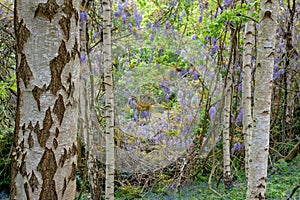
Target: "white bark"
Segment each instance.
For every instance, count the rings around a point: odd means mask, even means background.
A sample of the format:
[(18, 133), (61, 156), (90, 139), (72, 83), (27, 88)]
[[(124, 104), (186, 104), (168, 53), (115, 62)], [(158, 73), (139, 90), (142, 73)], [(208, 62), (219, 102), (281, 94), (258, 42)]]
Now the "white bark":
[(79, 0), (74, 0), (67, 2), (51, 0), (47, 1), (41, 0), (30, 1), (26, 0), (16, 0), (15, 5), (15, 24), (17, 44), (16, 56), (17, 60), (18, 105), (17, 106), (15, 136), (12, 166), (11, 199), (74, 199), (76, 192), (76, 178), (77, 146), (76, 139), (78, 108), (77, 110), (78, 98), (79, 62), (79, 34), (78, 23)]
[(232, 67), (231, 63), (228, 67), (228, 74), (226, 80), (226, 86), (224, 96), (225, 94), (224, 100), (224, 104), (223, 129), (223, 174), (225, 187), (230, 187), (231, 183), (231, 172), (230, 165), (231, 161), (230, 156), (230, 127), (231, 107), (232, 86)]
[(114, 138), (114, 101), (112, 69), (111, 35), (111, 11), (112, 5), (110, 0), (102, 0), (103, 10), (103, 20), (104, 26), (103, 35), (103, 45), (104, 65), (105, 71), (104, 78), (105, 90), (106, 98), (105, 96), (106, 120), (106, 169), (105, 198), (110, 200), (114, 199), (114, 179), (115, 161)]
[[(248, 180), (249, 162), (249, 149), (251, 144), (250, 140), (252, 133), (252, 119), (251, 92), (251, 66), (253, 42), (254, 28), (254, 21), (250, 21), (246, 23), (245, 28), (244, 41), (243, 62), (243, 69), (242, 90), (242, 94), (243, 116), (243, 131), (245, 150), (245, 169), (246, 177)], [(247, 13), (251, 13), (251, 10), (250, 12)]]
[(254, 122), (249, 159), (249, 178), (247, 188), (247, 199), (266, 199), (266, 186), (268, 159), (269, 147), (270, 120), (272, 84), (272, 80), (274, 63), (274, 57), (275, 41), (277, 22), (276, 24), (277, 12), (277, 5), (274, 0), (261, 0), (260, 21), (258, 32), (258, 53), (255, 80), (254, 105), (253, 116)]

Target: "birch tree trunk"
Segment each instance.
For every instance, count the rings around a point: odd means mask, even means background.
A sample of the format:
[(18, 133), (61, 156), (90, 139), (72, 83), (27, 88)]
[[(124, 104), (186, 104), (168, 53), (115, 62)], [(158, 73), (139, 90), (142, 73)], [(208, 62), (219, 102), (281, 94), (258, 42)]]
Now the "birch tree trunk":
[[(94, 109), (94, 78), (92, 70), (90, 55), (88, 44), (88, 11), (92, 3), (92, 0), (82, 1), (81, 4), (82, 11), (81, 14), (80, 30), (81, 46), (81, 75), (80, 94), (79, 127), (81, 127), (79, 135), (84, 145), (85, 152), (85, 156), (82, 160), (86, 162), (81, 164), (84, 166), (83, 180), (83, 184), (88, 183), (90, 189), (91, 199), (101, 199), (102, 193), (101, 178), (99, 166), (96, 154), (95, 146), (99, 137), (99, 133), (95, 129), (95, 122), (93, 117)], [(86, 189), (83, 186), (82, 190)], [(93, 137), (98, 137), (97, 139)]]
[[(251, 94), (251, 67), (253, 42), (254, 28), (254, 21), (250, 21), (246, 23), (245, 27), (244, 42), (243, 61), (242, 94), (243, 116), (243, 131), (245, 150), (245, 169), (246, 179), (248, 179), (249, 167), (249, 149), (251, 144), (250, 140), (252, 133), (252, 117)], [(250, 12), (247, 13), (251, 13), (251, 10)]]
[(114, 98), (112, 69), (111, 36), (111, 9), (112, 5), (110, 0), (102, 0), (103, 10), (103, 20), (104, 26), (103, 35), (103, 46), (104, 66), (105, 72), (104, 76), (105, 92), (106, 98), (105, 96), (106, 120), (106, 162), (106, 172), (105, 193), (105, 198), (110, 200), (114, 199), (114, 179), (115, 161), (114, 138)]
[(247, 188), (247, 199), (266, 199), (266, 186), (267, 172), (269, 148), (270, 119), (271, 105), (272, 81), (274, 62), (274, 57), (275, 41), (277, 22), (276, 24), (277, 12), (277, 6), (274, 0), (262, 0), (261, 3), (260, 18), (260, 22), (258, 30), (258, 53), (255, 80), (256, 85), (254, 95), (254, 108), (253, 113), (254, 125), (251, 142), (251, 146), (249, 158), (249, 178)]
[(232, 180), (230, 163), (231, 165), (230, 150), (230, 132), (231, 110), (232, 101), (233, 85), (233, 66), (232, 61), (236, 59), (237, 47), (237, 36), (236, 38), (237, 29), (232, 25), (231, 29), (231, 33), (230, 42), (231, 40), (230, 48), (230, 52), (228, 66), (227, 74), (225, 83), (224, 98), (224, 104), (223, 125), (223, 170), (224, 184), (227, 189), (231, 186)]
[(230, 121), (231, 105), (232, 85), (232, 66), (230, 63), (228, 67), (228, 72), (226, 80), (224, 98), (224, 107), (223, 126), (224, 126), (223, 131), (223, 168), (224, 184), (227, 189), (231, 186), (231, 172), (230, 165), (231, 161), (230, 156)]
[(15, 0), (16, 62), (18, 94), (15, 134), (12, 163), (11, 199), (75, 199), (76, 189), (76, 178), (77, 146), (76, 139), (78, 112), (78, 85), (80, 64), (79, 59), (79, 0), (60, 1), (50, 0), (46, 2), (42, 0), (31, 1), (27, 0)]

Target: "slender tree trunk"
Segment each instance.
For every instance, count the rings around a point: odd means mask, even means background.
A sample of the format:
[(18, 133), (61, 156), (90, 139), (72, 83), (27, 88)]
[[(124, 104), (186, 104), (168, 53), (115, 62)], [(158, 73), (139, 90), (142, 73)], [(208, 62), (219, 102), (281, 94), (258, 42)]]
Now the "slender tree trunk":
[(78, 85), (80, 64), (79, 59), (79, 0), (72, 0), (60, 2), (53, 0), (38, 0), (34, 1), (22, 0), (15, 0), (15, 9), (16, 55), (16, 63), (18, 94), (14, 147), (12, 161), (11, 199), (75, 199), (76, 189), (76, 178), (77, 146), (76, 139), (78, 112)]
[[(246, 23), (245, 27), (244, 42), (243, 61), (242, 94), (243, 116), (243, 131), (245, 150), (245, 169), (246, 177), (248, 180), (249, 166), (249, 149), (251, 144), (250, 140), (252, 132), (252, 116), (251, 95), (251, 77), (252, 55), (254, 28), (254, 21), (250, 21)], [(251, 13), (251, 10), (250, 12), (247, 13)]]
[(223, 131), (223, 169), (224, 183), (226, 188), (229, 188), (231, 185), (231, 172), (230, 165), (231, 161), (230, 156), (230, 127), (231, 107), (232, 86), (232, 66), (231, 63), (228, 67), (228, 74), (226, 80), (225, 91), (224, 96), (225, 94), (224, 101), (224, 107), (223, 126), (224, 126)]
[(230, 132), (231, 110), (232, 103), (233, 83), (233, 67), (232, 60), (235, 60), (236, 53), (237, 37), (236, 38), (237, 29), (232, 27), (231, 28), (231, 37), (230, 52), (228, 66), (227, 74), (225, 83), (224, 98), (224, 104), (223, 125), (223, 168), (224, 184), (227, 189), (231, 186), (232, 180), (230, 163), (231, 165), (230, 150)]
[(112, 1), (108, 0), (102, 0), (103, 10), (103, 18), (104, 26), (103, 35), (103, 44), (104, 66), (105, 71), (104, 78), (105, 90), (106, 98), (105, 96), (106, 103), (105, 101), (106, 115), (106, 180), (105, 193), (106, 199), (110, 200), (114, 199), (114, 179), (115, 161), (114, 138), (114, 101), (112, 67), (112, 63), (111, 40), (111, 13)]
[(255, 81), (256, 85), (254, 95), (254, 109), (253, 113), (254, 125), (251, 142), (251, 146), (249, 158), (249, 178), (247, 188), (247, 199), (266, 199), (266, 186), (267, 172), (269, 149), (270, 122), (271, 106), (272, 80), (273, 74), (275, 41), (277, 22), (276, 24), (277, 12), (277, 4), (272, 0), (262, 0), (261, 3), (260, 18), (260, 22), (258, 30), (258, 51)]

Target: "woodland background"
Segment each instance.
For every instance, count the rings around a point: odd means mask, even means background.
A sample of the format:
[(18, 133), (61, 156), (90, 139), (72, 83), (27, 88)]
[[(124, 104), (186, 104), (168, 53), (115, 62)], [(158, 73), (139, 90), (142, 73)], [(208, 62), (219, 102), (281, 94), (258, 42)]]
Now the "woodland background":
[[(252, 98), (256, 86), (255, 77), (258, 41), (257, 36), (259, 17), (260, 1), (250, 2), (244, 1), (178, 0), (132, 0), (130, 1), (114, 1), (112, 7), (112, 60), (114, 87), (114, 126), (115, 168), (115, 198), (122, 199), (246, 199), (245, 146), (243, 131), (243, 106), (242, 102), (243, 58), (245, 39), (245, 23), (254, 22), (253, 47), (251, 61)], [(271, 199), (300, 198), (300, 162), (299, 152), (300, 130), (300, 63), (299, 59), (300, 43), (300, 3), (295, 0), (278, 0), (276, 40), (274, 60), (270, 129), (270, 137), (267, 197)], [(79, 79), (87, 85), (86, 97), (92, 100), (89, 106), (90, 132), (85, 132), (79, 116), (78, 129), (78, 159), (76, 177), (78, 199), (98, 199), (104, 195), (105, 181), (105, 112), (105, 97), (103, 41), (103, 7), (101, 1), (83, 1), (80, 8), (80, 18), (81, 28), (86, 35), (86, 47), (81, 49), (80, 63), (88, 66), (88, 70), (83, 70)], [(8, 198), (10, 181), (10, 168), (17, 97), (13, 0), (0, 0), (0, 124), (0, 199)], [(228, 130), (230, 155), (231, 179), (229, 185), (224, 179), (223, 164), (224, 130)], [(231, 91), (229, 97), (228, 128), (224, 122), (226, 87), (229, 83), (228, 74), (231, 74)]]

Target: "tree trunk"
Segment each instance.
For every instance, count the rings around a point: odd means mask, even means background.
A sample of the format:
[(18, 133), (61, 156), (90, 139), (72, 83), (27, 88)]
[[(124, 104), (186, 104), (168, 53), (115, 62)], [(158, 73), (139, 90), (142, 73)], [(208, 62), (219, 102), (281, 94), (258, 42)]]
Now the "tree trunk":
[(252, 127), (251, 96), (251, 81), (252, 51), (253, 45), (254, 25), (254, 21), (250, 21), (246, 23), (245, 28), (244, 41), (243, 62), (243, 67), (242, 94), (243, 116), (243, 131), (245, 150), (245, 171), (246, 177), (248, 180), (249, 166), (249, 149), (251, 144), (250, 140), (252, 133)]
[(254, 108), (253, 113), (254, 125), (251, 142), (251, 146), (249, 158), (249, 178), (247, 188), (247, 199), (266, 199), (266, 187), (267, 171), (269, 148), (270, 123), (271, 105), (272, 82), (274, 62), (274, 58), (275, 40), (277, 23), (276, 22), (277, 6), (274, 0), (261, 0), (260, 21), (258, 32), (258, 52), (255, 80), (256, 85), (254, 95)]
[(224, 104), (223, 125), (223, 168), (224, 184), (226, 188), (230, 188), (232, 181), (231, 172), (230, 163), (231, 165), (230, 150), (230, 133), (231, 111), (232, 102), (233, 86), (233, 66), (232, 61), (236, 59), (235, 56), (236, 58), (237, 36), (236, 38), (237, 29), (232, 27), (231, 28), (231, 35), (230, 42), (231, 40), (230, 48), (230, 52), (228, 65), (227, 74), (225, 82), (224, 99)]
[(104, 77), (105, 91), (106, 97), (105, 95), (106, 121), (106, 163), (106, 172), (105, 193), (106, 199), (110, 200), (114, 199), (114, 179), (115, 161), (114, 138), (114, 98), (112, 69), (111, 36), (111, 1), (107, 0), (102, 0), (103, 10), (103, 20), (104, 26), (103, 35), (103, 44), (104, 66), (105, 72)]
[(15, 136), (12, 163), (11, 199), (75, 199), (76, 189), (76, 178), (77, 146), (76, 139), (78, 112), (78, 105), (79, 57), (79, 0), (64, 1), (64, 3), (59, 3), (54, 0), (48, 0), (46, 4), (44, 0), (29, 1), (25, 0), (15, 0), (15, 7), (16, 58), (18, 96), (16, 119)]
[(231, 186), (231, 172), (230, 165), (231, 161), (230, 156), (230, 127), (231, 107), (232, 86), (232, 66), (233, 65), (229, 64), (228, 69), (228, 74), (226, 80), (225, 91), (224, 96), (225, 94), (224, 101), (224, 107), (223, 126), (224, 126), (223, 131), (223, 168), (224, 184), (227, 189)]

